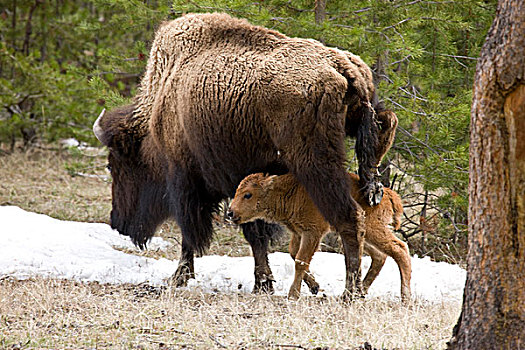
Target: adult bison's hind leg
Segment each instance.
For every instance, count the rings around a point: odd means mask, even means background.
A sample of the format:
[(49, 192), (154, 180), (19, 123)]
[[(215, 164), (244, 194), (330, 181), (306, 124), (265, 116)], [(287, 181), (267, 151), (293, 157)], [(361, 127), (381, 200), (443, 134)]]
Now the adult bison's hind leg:
[[(342, 238), (345, 255), (346, 269), (346, 285), (344, 297), (349, 298), (361, 294), (360, 265), (363, 250), (365, 229), (363, 211), (350, 195), (350, 184), (347, 172), (345, 168), (346, 154), (345, 145), (345, 123), (347, 110), (342, 102), (340, 86), (325, 83), (325, 91), (318, 103), (308, 103), (292, 118), (288, 124), (275, 131), (272, 137), (278, 149), (280, 149), (287, 166), (305, 188), (313, 201), (326, 220), (335, 228)], [(372, 167), (376, 165), (373, 148), (375, 144), (373, 130), (369, 128), (358, 129), (358, 134), (361, 138), (360, 151), (361, 156), (365, 155), (361, 161), (366, 160), (366, 165), (360, 164), (368, 175)], [(373, 126), (372, 120), (367, 126)]]
[(361, 261), (364, 248), (364, 213), (361, 208), (357, 206), (353, 208), (350, 211), (352, 219), (337, 226), (337, 230), (341, 237), (345, 257), (346, 273), (346, 277), (345, 290), (343, 294), (343, 299), (348, 300), (352, 300), (357, 297), (363, 297), (363, 288), (361, 278)]
[(274, 278), (268, 260), (268, 250), (269, 242), (282, 234), (283, 230), (279, 225), (266, 223), (260, 219), (254, 222), (242, 224), (243, 234), (251, 247), (255, 262), (254, 272), (255, 278), (253, 293), (268, 293), (272, 294), (274, 291), (273, 284)]
[[(319, 157), (314, 166), (306, 166), (298, 167), (295, 174), (298, 179), (305, 187), (314, 202), (327, 221), (334, 227), (341, 237), (345, 254), (346, 274), (346, 284), (343, 298), (351, 299), (362, 294), (361, 271), (361, 257), (363, 252), (365, 228), (364, 221), (364, 212), (351, 196), (349, 189), (348, 175), (343, 166), (336, 163), (327, 161), (328, 157)], [(317, 144), (317, 150), (322, 149), (322, 145)]]

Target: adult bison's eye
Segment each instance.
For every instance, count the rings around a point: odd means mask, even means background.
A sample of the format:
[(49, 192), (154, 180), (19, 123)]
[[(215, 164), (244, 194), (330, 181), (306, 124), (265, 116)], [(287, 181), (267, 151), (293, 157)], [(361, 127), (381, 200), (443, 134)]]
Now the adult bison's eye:
[(251, 193), (247, 193), (244, 195), (244, 199), (249, 199), (253, 196), (252, 195)]

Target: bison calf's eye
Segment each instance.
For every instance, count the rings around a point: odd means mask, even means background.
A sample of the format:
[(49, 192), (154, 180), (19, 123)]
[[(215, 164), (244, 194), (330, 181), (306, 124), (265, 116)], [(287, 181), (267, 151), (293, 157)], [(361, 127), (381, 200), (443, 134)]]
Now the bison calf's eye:
[(250, 199), (252, 196), (252, 194), (250, 193), (248, 193), (244, 195), (244, 199)]
[(109, 164), (107, 164), (106, 167), (107, 170), (111, 172), (111, 165)]

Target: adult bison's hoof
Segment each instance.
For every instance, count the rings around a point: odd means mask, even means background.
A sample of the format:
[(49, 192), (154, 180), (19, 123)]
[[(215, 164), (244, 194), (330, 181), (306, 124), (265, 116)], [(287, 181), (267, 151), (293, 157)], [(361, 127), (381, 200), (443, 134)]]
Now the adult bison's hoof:
[(175, 273), (169, 278), (169, 284), (174, 286), (178, 288), (178, 287), (182, 287), (186, 286), (189, 279), (191, 278), (195, 278), (195, 275), (193, 270), (190, 266), (182, 264), (180, 264)]
[(363, 299), (365, 298), (365, 294), (364, 294), (360, 291), (351, 291), (347, 289), (346, 288), (341, 297), (343, 302), (347, 302), (349, 303), (355, 301), (353, 300)]
[(371, 206), (375, 206), (379, 205), (383, 197), (384, 192), (383, 185), (379, 182), (370, 182), (366, 187), (364, 191), (365, 198), (367, 199), (369, 205)]
[(272, 275), (271, 274), (269, 275), (265, 275), (255, 279), (255, 285), (254, 283), (253, 293), (256, 294), (274, 294), (274, 290), (273, 283), (275, 281)]

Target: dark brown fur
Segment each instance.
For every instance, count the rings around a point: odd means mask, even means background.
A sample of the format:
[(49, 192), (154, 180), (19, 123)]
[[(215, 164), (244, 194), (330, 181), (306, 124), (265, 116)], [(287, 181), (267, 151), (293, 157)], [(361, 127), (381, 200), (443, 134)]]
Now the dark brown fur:
[[(212, 234), (212, 217), (220, 200), (233, 195), (238, 184), (247, 174), (262, 171), (274, 174), (293, 173), (305, 187), (324, 216), (343, 235), (347, 236), (345, 251), (347, 258), (347, 288), (352, 292), (356, 286), (362, 249), (363, 223), (357, 212), (357, 205), (345, 189), (348, 185), (344, 166), (345, 156), (344, 141), (345, 133), (357, 138), (357, 149), (363, 191), (370, 202), (377, 203), (381, 195), (381, 188), (374, 179), (374, 169), (391, 144), (379, 145), (382, 135), (393, 135), (394, 129), (385, 127), (381, 116), (387, 113), (391, 121), (397, 120), (394, 114), (384, 110), (377, 100), (370, 69), (357, 55), (324, 46), (315, 40), (289, 38), (284, 35), (223, 14), (191, 14), (161, 25), (152, 46), (146, 72), (134, 104), (110, 112), (98, 119), (94, 126), (97, 136), (110, 150), (109, 160), (113, 178), (113, 207), (110, 224), (142, 247), (152, 237), (157, 226), (168, 217), (174, 217), (183, 232), (182, 257), (174, 279), (177, 285), (184, 285), (193, 274), (193, 252), (202, 253), (209, 245)], [(265, 285), (271, 292), (272, 278), (267, 259), (268, 240), (279, 232), (278, 226), (261, 222), (243, 225), (243, 231), (252, 247), (255, 259), (255, 290)]]
[[(303, 186), (290, 174), (279, 176), (267, 176), (260, 173), (250, 175), (242, 180), (231, 203), (229, 215), (235, 223), (244, 223), (257, 219), (261, 219), (271, 222), (283, 224), (291, 231), (291, 237), (289, 249), (291, 255), (295, 262), (295, 278), (289, 292), (289, 297), (298, 298), (300, 294), (301, 280), (305, 281), (313, 294), (317, 293), (319, 286), (309, 271), (309, 264), (324, 235), (333, 229), (318, 210)], [(392, 257), (399, 266), (401, 278), (401, 296), (403, 301), (409, 301), (410, 295), (411, 261), (407, 245), (396, 237), (389, 227), (391, 223), (396, 230), (400, 228), (400, 220), (403, 210), (401, 199), (397, 193), (385, 187), (384, 198), (378, 206), (371, 207), (364, 198), (359, 188), (359, 177), (354, 174), (349, 174), (351, 187), (350, 192), (363, 209), (365, 213), (365, 225), (366, 229), (364, 250), (372, 259), (372, 264), (363, 282), (364, 294), (366, 292), (379, 273), (383, 266), (387, 255)]]

